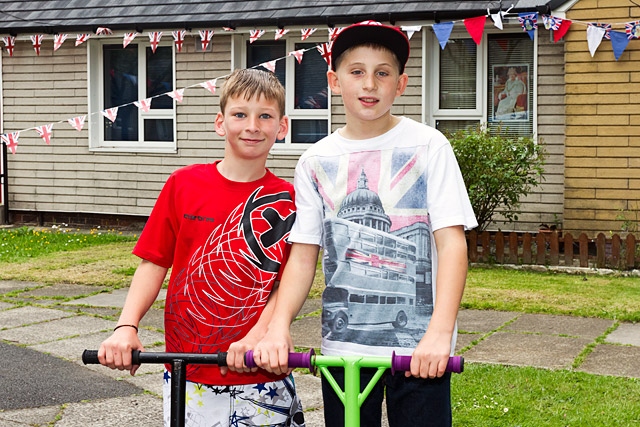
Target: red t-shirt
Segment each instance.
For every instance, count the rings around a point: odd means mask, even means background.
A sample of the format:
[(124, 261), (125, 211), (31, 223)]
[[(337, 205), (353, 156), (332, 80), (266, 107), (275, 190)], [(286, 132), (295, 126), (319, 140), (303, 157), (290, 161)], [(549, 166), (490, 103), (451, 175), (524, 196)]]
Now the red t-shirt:
[[(291, 184), (267, 171), (265, 177), (253, 182), (231, 182), (218, 173), (216, 164), (201, 164), (181, 168), (171, 175), (162, 189), (133, 253), (141, 258), (163, 267), (172, 268), (165, 304), (165, 335), (167, 352), (201, 353), (214, 353), (227, 351), (230, 344), (244, 337), (259, 319), (273, 286), (287, 257), (289, 245), (285, 242), (295, 218), (294, 192)], [(223, 377), (216, 365), (187, 365), (187, 380), (212, 385), (255, 384), (282, 378), (263, 371), (252, 373), (238, 373), (230, 371)]]

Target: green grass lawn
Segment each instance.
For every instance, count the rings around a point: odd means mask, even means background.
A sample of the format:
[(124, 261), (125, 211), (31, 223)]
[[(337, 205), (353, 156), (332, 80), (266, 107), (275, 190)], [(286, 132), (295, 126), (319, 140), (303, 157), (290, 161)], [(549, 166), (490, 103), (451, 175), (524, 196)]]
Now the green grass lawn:
[[(640, 379), (601, 376), (566, 370), (553, 370), (467, 363), (463, 374), (452, 376), (452, 400), (455, 426), (522, 427), (640, 426)], [(613, 275), (548, 273), (514, 270), (497, 267), (473, 267), (469, 271), (466, 289), (462, 304), (463, 308), (596, 317), (624, 321), (640, 321), (640, 279)], [(123, 235), (117, 232), (93, 230), (89, 232), (57, 229), (42, 231), (22, 228), (11, 230), (0, 230), (0, 280), (21, 280), (45, 283), (74, 283), (118, 288), (127, 286), (140, 260), (130, 253), (137, 237)], [(319, 297), (323, 287), (321, 274), (319, 269), (310, 297)]]

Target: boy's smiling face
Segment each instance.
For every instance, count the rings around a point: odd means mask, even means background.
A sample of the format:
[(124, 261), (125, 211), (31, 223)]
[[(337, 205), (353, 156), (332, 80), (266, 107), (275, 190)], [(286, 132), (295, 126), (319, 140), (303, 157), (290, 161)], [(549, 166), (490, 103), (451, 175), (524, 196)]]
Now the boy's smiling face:
[(225, 137), (228, 154), (240, 159), (252, 159), (265, 157), (277, 139), (282, 139), (286, 136), (288, 129), (288, 120), (286, 116), (281, 117), (278, 105), (275, 100), (266, 100), (263, 95), (257, 100), (255, 96), (248, 100), (243, 96), (229, 98), (224, 112), (218, 112), (215, 121), (215, 129), (219, 135)]
[(363, 45), (352, 48), (344, 52), (340, 59), (337, 71), (328, 71), (328, 77), (329, 85), (333, 93), (342, 95), (348, 119), (369, 123), (387, 119), (390, 115), (390, 110), (396, 97), (402, 95), (406, 87), (408, 79), (407, 74), (399, 74), (398, 61), (392, 52), (384, 48), (380, 48)]

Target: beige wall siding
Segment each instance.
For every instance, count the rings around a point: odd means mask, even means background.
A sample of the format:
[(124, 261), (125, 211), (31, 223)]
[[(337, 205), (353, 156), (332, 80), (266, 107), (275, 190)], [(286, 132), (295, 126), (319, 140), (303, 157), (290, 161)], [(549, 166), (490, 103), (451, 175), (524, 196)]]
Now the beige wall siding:
[[(602, 232), (621, 230), (622, 222), (618, 217), (622, 212), (629, 218), (635, 218), (640, 208), (640, 122), (638, 113), (640, 86), (640, 47), (635, 40), (631, 40), (622, 56), (616, 61), (609, 41), (604, 40), (593, 58), (589, 54), (584, 25), (573, 25), (566, 37), (567, 118), (565, 204), (564, 216), (565, 229), (585, 231), (592, 235)], [(596, 21), (612, 23), (618, 23), (636, 20), (640, 10), (630, 2), (619, 0), (580, 0), (567, 14), (567, 18), (587, 22)], [(618, 26), (615, 31), (624, 31), (624, 27)]]

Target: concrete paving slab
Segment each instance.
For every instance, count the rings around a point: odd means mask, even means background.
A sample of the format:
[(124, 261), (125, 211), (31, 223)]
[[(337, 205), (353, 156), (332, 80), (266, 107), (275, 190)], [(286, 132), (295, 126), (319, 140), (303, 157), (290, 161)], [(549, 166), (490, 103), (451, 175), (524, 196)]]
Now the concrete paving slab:
[(60, 319), (73, 316), (73, 314), (62, 310), (49, 309), (30, 306), (24, 306), (2, 311), (0, 311), (0, 328), (5, 329), (13, 328), (21, 326)]
[(544, 315), (522, 314), (516, 320), (505, 327), (504, 331), (524, 332), (556, 335), (571, 336), (585, 338), (592, 340), (600, 336), (609, 328), (613, 325), (613, 321), (602, 319), (552, 315)]
[(461, 331), (487, 333), (495, 330), (507, 322), (519, 316), (520, 313), (497, 311), (471, 310), (465, 309), (458, 312), (458, 329)]
[(59, 340), (65, 338), (70, 338), (81, 334), (85, 334), (112, 329), (114, 322), (98, 318), (86, 316), (73, 316), (64, 318), (8, 330), (0, 331), (0, 339), (4, 339), (16, 343), (28, 345), (32, 345)]
[(314, 299), (307, 299), (304, 304), (299, 313), (298, 312), (298, 316), (305, 316), (313, 312), (321, 310), (322, 306), (322, 301), (319, 297)]
[(640, 378), (640, 347), (625, 346), (606, 344), (601, 344), (596, 346), (581, 365), (576, 370), (594, 374)]
[(24, 290), (32, 288), (41, 287), (42, 285), (41, 283), (22, 281), (6, 280), (2, 280), (4, 281), (0, 281), (0, 294), (4, 294), (18, 290)]
[(318, 317), (306, 317), (301, 319), (300, 319), (293, 322), (290, 329), (293, 342), (296, 347), (315, 348), (320, 348), (321, 344), (321, 319)]
[(61, 405), (55, 406), (47, 406), (38, 408), (20, 409), (14, 410), (0, 411), (0, 426), (5, 427), (45, 426), (51, 425), (55, 420), (57, 416), (61, 411)]
[(61, 284), (48, 285), (35, 289), (29, 290), (20, 294), (20, 298), (29, 297), (34, 297), (38, 298), (45, 297), (74, 298), (85, 297), (108, 288), (101, 286), (94, 286), (75, 284), (66, 284)]
[(162, 367), (160, 367), (160, 371), (151, 373), (143, 373), (139, 370), (134, 376), (126, 375), (128, 376), (123, 377), (123, 380), (143, 389), (147, 392), (152, 393), (158, 397), (162, 397), (163, 393), (163, 382), (164, 384), (163, 375), (164, 377)]
[[(83, 298), (68, 302), (67, 304), (79, 305), (81, 304), (98, 307), (123, 307), (128, 292), (128, 288), (120, 288), (108, 293), (103, 293)], [(161, 290), (156, 301), (164, 300), (166, 296), (166, 289), (161, 289)]]
[(468, 351), (464, 353), (465, 360), (472, 362), (492, 363), (523, 366), (530, 366), (555, 369), (569, 368), (574, 360), (582, 350), (591, 340), (579, 338), (544, 335), (522, 334), (503, 332), (498, 332), (486, 338)]
[(98, 400), (84, 403), (74, 403), (67, 406), (64, 410), (61, 420), (55, 423), (55, 427), (111, 427), (116, 426), (139, 427), (161, 426), (163, 422), (162, 399), (151, 395), (140, 395)]
[(621, 323), (616, 330), (609, 334), (606, 338), (606, 342), (628, 345), (631, 345), (640, 347), (640, 323)]
[(471, 344), (472, 342), (481, 338), (485, 335), (483, 334), (469, 334), (465, 333), (461, 334), (459, 333), (457, 337), (456, 345), (455, 350), (455, 354), (460, 354), (460, 351)]
[(15, 307), (15, 305), (13, 304), (7, 303), (0, 301), (0, 311), (1, 311)]

